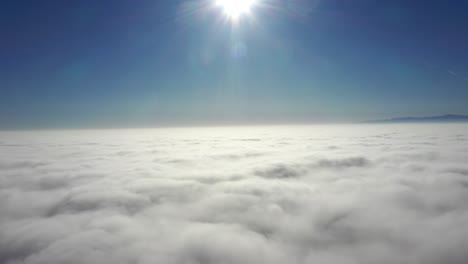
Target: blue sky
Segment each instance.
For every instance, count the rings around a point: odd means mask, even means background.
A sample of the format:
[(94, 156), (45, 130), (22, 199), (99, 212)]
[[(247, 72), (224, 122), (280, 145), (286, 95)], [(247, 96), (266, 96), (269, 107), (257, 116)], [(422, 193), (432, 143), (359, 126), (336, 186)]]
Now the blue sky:
[(224, 16), (222, 11), (210, 0), (178, 1), (170, 0), (101, 0), (40, 1), (7, 0), (0, 2), (0, 121), (1, 127), (119, 127), (192, 124), (246, 124), (356, 121), (384, 117), (430, 115), (450, 113), (468, 114), (468, 2), (455, 0), (435, 1), (322, 0), (318, 1), (292, 0), (260, 0), (249, 16), (244, 16), (234, 25)]

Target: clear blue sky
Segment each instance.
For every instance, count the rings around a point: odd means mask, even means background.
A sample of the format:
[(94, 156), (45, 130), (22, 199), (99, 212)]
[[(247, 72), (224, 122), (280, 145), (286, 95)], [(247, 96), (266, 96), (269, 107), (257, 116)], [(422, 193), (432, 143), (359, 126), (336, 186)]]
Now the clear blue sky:
[(46, 127), (143, 126), (184, 124), (277, 123), (347, 121), (399, 116), (435, 115), (448, 113), (468, 114), (468, 1), (396, 0), (391, 1), (371, 0), (260, 0), (249, 16), (242, 16), (234, 26), (211, 0), (178, 1), (174, 0), (29, 0), (3, 0), (0, 4), (0, 127)]

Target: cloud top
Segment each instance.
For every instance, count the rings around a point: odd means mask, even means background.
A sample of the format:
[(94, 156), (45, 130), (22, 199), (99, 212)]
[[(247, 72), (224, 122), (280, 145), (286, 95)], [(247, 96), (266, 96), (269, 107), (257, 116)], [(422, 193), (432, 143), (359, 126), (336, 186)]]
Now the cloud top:
[(171, 264), (248, 263), (338, 264), (389, 263), (462, 264), (468, 259), (468, 165), (468, 127), (464, 125), (374, 125), (226, 128), (83, 131), (0, 132), (0, 263), (12, 264), (165, 263)]

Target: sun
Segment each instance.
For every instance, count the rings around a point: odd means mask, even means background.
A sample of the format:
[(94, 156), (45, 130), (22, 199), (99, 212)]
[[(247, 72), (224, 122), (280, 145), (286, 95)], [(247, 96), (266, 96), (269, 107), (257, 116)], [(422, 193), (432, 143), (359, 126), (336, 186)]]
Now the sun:
[(216, 5), (222, 8), (223, 8), (225, 15), (229, 17), (231, 19), (236, 20), (241, 16), (245, 14), (249, 14), (251, 10), (251, 8), (255, 5), (256, 1), (257, 0), (216, 0)]

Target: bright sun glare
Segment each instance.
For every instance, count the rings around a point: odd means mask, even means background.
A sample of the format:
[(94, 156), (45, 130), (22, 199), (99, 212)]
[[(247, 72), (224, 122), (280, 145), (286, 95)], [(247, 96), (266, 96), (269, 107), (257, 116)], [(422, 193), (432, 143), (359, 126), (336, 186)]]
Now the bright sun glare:
[(240, 17), (241, 15), (249, 13), (253, 5), (255, 4), (256, 0), (216, 0), (217, 7), (218, 6), (219, 6), (223, 8), (224, 12), (228, 17), (232, 19), (236, 19)]

